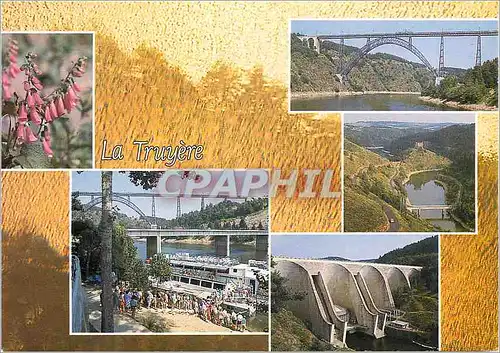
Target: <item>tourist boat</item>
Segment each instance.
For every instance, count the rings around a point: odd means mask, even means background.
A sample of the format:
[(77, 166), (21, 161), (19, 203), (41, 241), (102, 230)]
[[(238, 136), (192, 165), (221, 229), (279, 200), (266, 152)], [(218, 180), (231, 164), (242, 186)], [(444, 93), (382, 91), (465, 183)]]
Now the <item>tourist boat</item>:
[(187, 253), (178, 253), (176, 254), (163, 254), (169, 259), (172, 270), (172, 280), (184, 283), (212, 289), (223, 290), (231, 286), (235, 288), (242, 287), (251, 288), (251, 295), (256, 295), (259, 288), (259, 276), (268, 280), (269, 274), (266, 262), (253, 260), (246, 264), (239, 263), (236, 259), (211, 256), (191, 256)]

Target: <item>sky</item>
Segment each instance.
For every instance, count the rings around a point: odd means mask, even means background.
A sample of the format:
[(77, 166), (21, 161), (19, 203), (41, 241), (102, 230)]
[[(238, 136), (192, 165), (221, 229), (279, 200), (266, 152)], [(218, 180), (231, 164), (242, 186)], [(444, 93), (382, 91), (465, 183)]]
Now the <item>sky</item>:
[[(311, 35), (320, 34), (341, 34), (389, 32), (415, 31), (478, 30), (498, 30), (498, 21), (444, 21), (440, 20), (434, 21), (430, 20), (424, 21), (393, 21), (387, 20), (379, 21), (367, 20), (351, 21), (329, 20), (314, 21), (308, 20), (293, 20), (291, 26), (291, 32)], [(476, 37), (445, 37), (445, 67), (469, 68), (475, 66), (475, 58), (477, 41)], [(412, 42), (414, 46), (420, 50), (433, 67), (438, 68), (440, 45), (440, 38), (413, 38)], [(482, 37), (482, 62), (498, 57), (498, 37)], [(399, 56), (414, 62), (421, 62), (414, 54), (403, 48), (395, 45), (385, 45), (374, 49), (371, 53), (383, 52)], [(366, 44), (366, 39), (350, 39), (345, 41), (346, 45), (361, 47)]]
[(356, 113), (344, 114), (344, 123), (353, 123), (359, 121), (394, 121), (409, 122), (432, 123), (440, 122), (445, 123), (475, 123), (475, 113), (465, 112), (457, 112), (449, 113), (445, 112), (433, 113), (428, 113), (422, 114), (421, 112), (415, 113), (372, 113), (363, 112), (365, 113)]
[[(101, 191), (101, 175), (100, 171), (90, 171), (79, 174), (72, 171), (72, 191)], [(153, 192), (150, 190), (143, 190), (141, 186), (136, 186), (131, 182), (126, 174), (121, 174), (117, 172), (113, 172), (113, 192)], [(155, 201), (156, 216), (168, 219), (176, 218), (176, 198), (156, 198)], [(181, 209), (183, 214), (191, 211), (200, 210), (201, 206), (201, 199), (193, 199), (181, 198)], [(134, 197), (131, 201), (139, 207), (146, 215), (151, 216), (152, 212), (152, 207), (151, 198), (138, 198)], [(138, 214), (127, 206), (120, 203), (114, 203), (119, 209), (121, 213), (124, 213), (131, 217), (139, 217)], [(210, 199), (206, 198), (205, 204), (213, 203), (214, 204), (223, 201), (223, 199)], [(81, 197), (80, 199), (84, 204), (90, 202), (90, 197)]]
[(410, 244), (432, 236), (434, 235), (390, 235), (384, 234), (328, 235), (319, 234), (307, 235), (279, 235), (273, 234), (271, 240), (272, 256), (283, 256), (303, 258), (322, 258), (332, 256), (341, 257), (352, 260), (359, 260), (374, 259), (392, 250), (403, 247)]

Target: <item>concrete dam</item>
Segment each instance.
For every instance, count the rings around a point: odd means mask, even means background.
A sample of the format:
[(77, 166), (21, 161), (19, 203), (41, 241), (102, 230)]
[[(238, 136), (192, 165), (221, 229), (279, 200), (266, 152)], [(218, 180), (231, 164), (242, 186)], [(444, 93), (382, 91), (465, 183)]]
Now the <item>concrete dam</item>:
[(385, 337), (385, 327), (388, 322), (399, 318), (402, 312), (395, 307), (393, 295), (400, 288), (411, 288), (412, 279), (418, 277), (422, 267), (414, 266), (342, 261), (283, 258), (275, 257), (276, 267), (283, 277), (288, 279), (286, 286), (294, 291), (304, 293), (305, 299), (287, 302), (287, 308), (299, 318), (308, 324), (311, 330), (317, 337), (337, 346), (346, 347), (346, 334), (356, 332), (363, 332), (376, 338)]

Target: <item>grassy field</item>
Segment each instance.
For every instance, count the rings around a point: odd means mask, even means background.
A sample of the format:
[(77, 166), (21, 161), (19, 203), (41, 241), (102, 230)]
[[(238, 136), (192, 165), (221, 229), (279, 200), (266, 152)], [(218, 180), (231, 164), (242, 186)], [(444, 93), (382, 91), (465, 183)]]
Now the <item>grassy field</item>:
[(348, 176), (352, 176), (356, 174), (360, 169), (369, 165), (379, 165), (389, 163), (388, 159), (383, 158), (377, 154), (366, 149), (346, 139), (344, 141), (344, 175)]
[(346, 201), (344, 207), (344, 230), (352, 232), (361, 232), (378, 230), (382, 230), (387, 224), (387, 219), (381, 206), (377, 202), (362, 194), (354, 191), (351, 189), (345, 189), (344, 196)]

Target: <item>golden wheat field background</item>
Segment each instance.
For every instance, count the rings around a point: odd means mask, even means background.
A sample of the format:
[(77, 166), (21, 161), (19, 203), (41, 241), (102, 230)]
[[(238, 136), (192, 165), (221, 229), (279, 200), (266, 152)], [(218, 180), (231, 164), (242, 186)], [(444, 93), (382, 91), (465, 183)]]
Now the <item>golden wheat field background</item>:
[[(359, 2), (217, 2), (146, 2), (136, 3), (114, 2), (2, 2), (2, 31), (50, 30), (95, 31), (96, 49), (95, 135), (97, 168), (163, 168), (156, 162), (136, 162), (132, 142), (136, 139), (149, 139), (156, 145), (177, 145), (181, 139), (188, 144), (204, 144), (204, 159), (176, 164), (174, 168), (280, 168), (285, 175), (295, 169), (334, 169), (332, 191), (340, 191), (341, 120), (338, 114), (289, 114), (287, 104), (288, 70), (288, 27), (290, 18), (381, 18), (497, 18), (499, 5), (495, 2), (400, 2)], [(30, 173), (9, 172), (2, 175), (3, 283), (3, 347), (9, 350), (198, 350), (266, 350), (268, 342), (265, 336), (184, 336), (152, 337), (114, 336), (86, 338), (68, 335), (69, 315), (68, 309), (69, 195), (68, 175), (64, 172)], [(498, 261), (497, 218), (498, 114), (487, 114), (479, 118), (479, 234), (474, 236), (443, 236), (441, 243), (441, 345), (444, 350), (492, 350), (498, 347), (497, 304)], [(341, 230), (341, 199), (288, 199), (280, 192), (271, 202), (272, 230), (300, 232), (337, 231)], [(100, 161), (103, 138), (111, 145), (123, 144), (126, 158), (118, 161)]]

